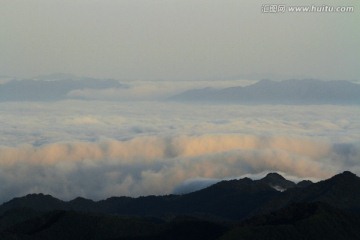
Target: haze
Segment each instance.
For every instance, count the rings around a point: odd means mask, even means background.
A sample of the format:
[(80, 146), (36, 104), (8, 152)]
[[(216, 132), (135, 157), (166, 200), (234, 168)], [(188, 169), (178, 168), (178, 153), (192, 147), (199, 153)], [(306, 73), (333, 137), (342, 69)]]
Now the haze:
[(359, 20), (359, 1), (352, 0), (342, 1), (285, 1), (289, 5), (342, 5), (355, 7), (354, 13), (303, 13), (265, 14), (261, 12), (262, 2), (230, 0), (164, 0), (79, 0), (75, 1), (65, 0), (2, 0), (0, 10), (0, 74), (15, 77), (25, 77), (56, 73), (70, 73), (79, 75), (106, 78), (147, 80), (152, 79), (172, 80), (177, 79), (216, 79), (305, 78), (357, 80), (360, 72), (359, 50), (360, 32), (357, 27)]

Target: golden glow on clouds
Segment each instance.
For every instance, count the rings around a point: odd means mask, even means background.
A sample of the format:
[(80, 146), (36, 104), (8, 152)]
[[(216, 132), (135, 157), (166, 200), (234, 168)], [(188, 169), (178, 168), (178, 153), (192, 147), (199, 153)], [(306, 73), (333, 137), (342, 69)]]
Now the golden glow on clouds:
[[(341, 170), (349, 164), (334, 149), (332, 144), (326, 142), (316, 141), (306, 138), (292, 138), (281, 136), (267, 137), (244, 135), (202, 135), (200, 136), (184, 136), (162, 137), (158, 136), (140, 137), (122, 141), (110, 140), (99, 142), (93, 142), (53, 143), (38, 147), (27, 145), (15, 147), (2, 147), (0, 151), (1, 159), (0, 163), (1, 169), (0, 179), (7, 183), (0, 189), (7, 190), (11, 187), (16, 194), (25, 194), (35, 187), (40, 191), (44, 191), (65, 198), (72, 198), (82, 191), (84, 196), (98, 199), (113, 195), (128, 195), (135, 196), (153, 194), (170, 194), (176, 186), (189, 179), (202, 177), (219, 179), (240, 176), (247, 173), (257, 173), (265, 171), (279, 171), (302, 178), (326, 178)], [(355, 158), (360, 156), (360, 152), (357, 147)], [(16, 183), (11, 180), (13, 176), (18, 176)], [(356, 166), (351, 170), (360, 170)], [(57, 189), (60, 184), (62, 189)]]

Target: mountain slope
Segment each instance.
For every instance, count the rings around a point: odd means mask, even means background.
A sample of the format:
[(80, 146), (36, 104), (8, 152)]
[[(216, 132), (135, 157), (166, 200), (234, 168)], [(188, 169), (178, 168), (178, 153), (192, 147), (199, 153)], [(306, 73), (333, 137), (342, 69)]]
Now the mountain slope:
[(360, 212), (360, 178), (348, 171), (336, 175), (331, 178), (308, 186), (304, 188), (293, 188), (276, 197), (263, 206), (260, 212), (268, 212), (285, 207), (290, 204), (296, 202), (316, 202), (318, 201), (327, 203), (338, 208), (353, 211)]
[(82, 78), (75, 80), (71, 78), (66, 78), (54, 79), (50, 78), (45, 80), (35, 80), (31, 79), (25, 80), (12, 80), (2, 84), (0, 84), (0, 101), (55, 101), (65, 99), (70, 97), (69, 94), (73, 91), (87, 89), (97, 89), (120, 88), (125, 88), (126, 86), (122, 84), (115, 80), (109, 79), (104, 79)]
[[(16, 198), (0, 206), (0, 213), (16, 208), (28, 208), (40, 211), (63, 210), (70, 210), (86, 212), (94, 212), (123, 215), (164, 217), (178, 215), (191, 215), (201, 217), (207, 217), (227, 219), (240, 219), (244, 218), (271, 199), (280, 194), (280, 192), (274, 189), (268, 181), (268, 176), (262, 180), (255, 181), (248, 178), (238, 180), (222, 181), (202, 190), (183, 195), (149, 196), (136, 198), (124, 197), (114, 197), (96, 202), (82, 198), (77, 198), (68, 202), (61, 201), (48, 195), (38, 194), (30, 194), (21, 198)], [(284, 183), (289, 183), (284, 178)]]
[(213, 89), (209, 88), (189, 90), (174, 96), (169, 100), (182, 101), (223, 102), (230, 102), (246, 104), (360, 104), (360, 84), (357, 84), (346, 81), (326, 81), (303, 79), (305, 80), (289, 80), (278, 82), (267, 80), (263, 80), (251, 85), (243, 87), (234, 87), (222, 89)]
[(216, 239), (225, 233), (228, 229), (227, 225), (202, 220), (194, 218), (176, 218), (166, 222), (158, 219), (131, 217), (124, 217), (68, 211), (51, 211), (19, 223), (13, 225), (0, 232), (0, 239), (24, 239), (38, 240), (42, 239), (63, 240), (81, 239), (88, 240), (119, 239), (117, 240), (152, 239), (182, 239), (187, 240), (192, 239), (196, 240), (201, 239)]
[(286, 179), (279, 174), (275, 173), (268, 173), (263, 179), (259, 180), (259, 181), (267, 184), (275, 189), (279, 191), (284, 191), (290, 188), (292, 188), (296, 186), (297, 185), (293, 182)]
[[(49, 195), (39, 194), (30, 194), (21, 198), (16, 198), (0, 206), (0, 239), (18, 239), (22, 240), (59, 239), (111, 239), (124, 240), (145, 239), (149, 240), (160, 239), (265, 239), (311, 239), (360, 239), (360, 178), (354, 174), (347, 171), (317, 183), (312, 183), (307, 181), (296, 184), (287, 180), (277, 173), (271, 173), (259, 180), (253, 180), (246, 178), (236, 180), (222, 181), (199, 191), (183, 195), (151, 196), (135, 198), (125, 197), (114, 197), (97, 202), (80, 197), (68, 202), (62, 201)], [(275, 190), (281, 187), (281, 191)]]
[(166, 219), (181, 215), (195, 216), (206, 219), (240, 220), (255, 215), (266, 213), (286, 207), (295, 202), (323, 202), (340, 209), (360, 212), (360, 178), (349, 172), (344, 172), (326, 180), (317, 183), (303, 182), (296, 184), (275, 173), (271, 173), (259, 180), (252, 180), (248, 178), (236, 180), (222, 181), (204, 189), (183, 195), (149, 196), (136, 198), (124, 197), (114, 197), (96, 202), (88, 199), (78, 198), (68, 202), (62, 201), (49, 195), (37, 194), (31, 194), (21, 198), (16, 198), (5, 203), (0, 206), (0, 215), (12, 209), (25, 208), (43, 212), (58, 210), (65, 210), (111, 214), (116, 214), (126, 216), (152, 216)]
[(350, 240), (360, 239), (360, 215), (356, 215), (348, 213), (324, 203), (318, 202), (312, 203), (300, 203), (294, 204), (270, 214), (258, 216), (245, 221), (235, 228), (226, 233), (220, 240), (244, 239), (245, 240), (249, 239), (285, 240), (289, 239), (296, 240), (302, 240), (335, 239), (333, 240), (344, 239)]

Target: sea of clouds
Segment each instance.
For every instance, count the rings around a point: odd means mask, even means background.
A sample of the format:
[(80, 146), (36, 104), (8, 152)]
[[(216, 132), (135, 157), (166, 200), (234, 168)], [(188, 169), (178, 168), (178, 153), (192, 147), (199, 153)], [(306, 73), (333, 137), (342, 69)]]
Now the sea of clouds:
[(42, 192), (67, 200), (80, 196), (97, 200), (113, 196), (134, 196), (155, 195), (186, 192), (204, 187), (222, 179), (236, 178), (249, 174), (260, 174), (273, 171), (281, 172), (297, 179), (310, 178), (314, 180), (321, 180), (344, 170), (350, 170), (360, 175), (360, 110), (358, 106), (323, 105), (313, 106), (264, 105), (252, 106), (229, 104), (186, 104), (155, 100), (145, 94), (149, 100), (140, 99), (129, 101), (109, 101), (96, 95), (90, 100), (66, 100), (54, 102), (0, 102), (0, 202), (29, 193)]

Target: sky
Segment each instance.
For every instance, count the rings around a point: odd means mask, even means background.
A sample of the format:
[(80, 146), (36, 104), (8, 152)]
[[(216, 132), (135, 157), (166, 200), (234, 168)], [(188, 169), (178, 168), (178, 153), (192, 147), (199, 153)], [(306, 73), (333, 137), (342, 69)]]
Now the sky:
[(190, 80), (258, 79), (265, 78), (281, 79), (294, 78), (314, 78), (328, 80), (358, 80), (360, 71), (360, 32), (357, 27), (360, 20), (359, 9), (360, 5), (358, 0), (344, 0), (340, 1), (326, 0), (305, 1), (295, 0), (280, 2), (288, 6), (326, 5), (333, 6), (354, 6), (354, 13), (265, 13), (261, 11), (263, 4), (275, 4), (279, 2), (268, 2), (227, 0), (82, 0), (0, 0), (0, 75), (22, 78), (55, 73), (68, 73), (85, 76), (121, 79), (154, 80)]
[[(219, 88), (249, 85), (263, 78), (278, 80), (297, 78), (314, 78), (322, 80), (346, 80), (358, 82), (360, 70), (360, 33), (358, 29), (360, 5), (358, 0), (334, 1), (308, 1), (292, 0), (282, 2), (287, 6), (323, 5), (338, 6), (354, 6), (354, 13), (263, 13), (264, 5), (279, 2), (258, 2), (246, 0), (0, 0), (0, 90), (26, 94), (35, 95), (42, 89), (39, 84), (46, 82), (42, 87), (53, 90), (51, 81), (59, 81), (58, 98), (52, 98), (51, 92), (45, 94), (48, 98), (34, 98), (30, 101), (21, 100), (23, 96), (0, 98), (0, 202), (31, 193), (47, 193), (64, 200), (70, 200), (79, 196), (98, 200), (113, 196), (130, 196), (159, 195), (188, 191), (220, 180), (249, 176), (258, 177), (270, 172), (279, 172), (295, 180), (307, 179), (322, 180), (347, 169), (360, 175), (360, 110), (358, 105), (273, 105), (269, 104), (249, 105), (222, 103), (185, 103), (168, 101), (168, 97), (190, 89), (210, 87)], [(17, 92), (16, 86), (29, 86), (25, 90)], [(109, 85), (99, 81), (110, 78)]]

